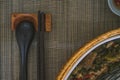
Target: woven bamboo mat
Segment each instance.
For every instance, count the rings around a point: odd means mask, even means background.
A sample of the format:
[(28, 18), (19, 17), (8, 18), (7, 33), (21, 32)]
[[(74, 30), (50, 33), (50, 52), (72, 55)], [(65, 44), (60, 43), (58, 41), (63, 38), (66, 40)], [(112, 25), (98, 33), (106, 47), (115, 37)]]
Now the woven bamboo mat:
[[(106, 32), (110, 30), (117, 29), (120, 25), (120, 17), (119, 17), (112, 13), (108, 7), (107, 2), (107, 0), (0, 0), (0, 80), (18, 80), (19, 74), (19, 52), (17, 44), (15, 37), (15, 32), (11, 32), (11, 14), (15, 12), (18, 13), (37, 13), (38, 10), (44, 11), (44, 12), (53, 14), (52, 15), (52, 32), (48, 33), (45, 33), (45, 64), (46, 80), (55, 80), (55, 79), (61, 68), (70, 57), (73, 53), (75, 51), (87, 42), (91, 40), (101, 34)], [(28, 68), (29, 72), (28, 76), (28, 80), (37, 80), (37, 55), (36, 51), (37, 47), (36, 40), (36, 35), (31, 46), (28, 61)]]

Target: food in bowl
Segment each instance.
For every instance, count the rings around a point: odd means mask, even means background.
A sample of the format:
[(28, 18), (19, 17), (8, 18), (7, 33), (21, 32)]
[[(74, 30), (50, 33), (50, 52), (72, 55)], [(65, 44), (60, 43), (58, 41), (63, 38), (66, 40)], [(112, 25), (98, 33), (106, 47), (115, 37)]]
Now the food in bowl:
[(114, 0), (115, 5), (119, 8), (120, 8), (120, 0)]

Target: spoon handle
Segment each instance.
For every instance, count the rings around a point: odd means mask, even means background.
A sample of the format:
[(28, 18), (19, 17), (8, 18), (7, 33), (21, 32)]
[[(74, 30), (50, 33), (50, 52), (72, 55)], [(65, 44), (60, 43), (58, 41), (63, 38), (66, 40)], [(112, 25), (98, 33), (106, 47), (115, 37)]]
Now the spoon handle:
[(24, 49), (26, 48), (22, 47), (21, 51), (19, 52), (21, 52), (20, 57), (21, 55), (20, 66), (20, 73), (19, 80), (27, 80), (27, 54), (29, 54), (25, 51), (28, 51)]

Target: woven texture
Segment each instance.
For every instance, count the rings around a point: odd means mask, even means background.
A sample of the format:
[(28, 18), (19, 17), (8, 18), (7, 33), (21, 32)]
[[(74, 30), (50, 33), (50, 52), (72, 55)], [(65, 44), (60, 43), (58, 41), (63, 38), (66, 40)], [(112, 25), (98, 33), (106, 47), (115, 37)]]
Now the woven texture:
[[(15, 36), (15, 32), (11, 32), (11, 14), (14, 13), (37, 13), (38, 10), (44, 11), (46, 13), (51, 13), (52, 15), (52, 32), (48, 33), (45, 33), (45, 70), (46, 80), (54, 80), (61, 69), (62, 67), (67, 61), (75, 51), (87, 42), (100, 35), (101, 34), (111, 30), (116, 29), (120, 26), (120, 17), (112, 13), (109, 8), (107, 4), (107, 0), (0, 0), (0, 80), (19, 80), (19, 52), (18, 47)], [(36, 52), (37, 46), (36, 41), (36, 35), (32, 44), (30, 48), (28, 59), (28, 80), (37, 80), (37, 50)]]

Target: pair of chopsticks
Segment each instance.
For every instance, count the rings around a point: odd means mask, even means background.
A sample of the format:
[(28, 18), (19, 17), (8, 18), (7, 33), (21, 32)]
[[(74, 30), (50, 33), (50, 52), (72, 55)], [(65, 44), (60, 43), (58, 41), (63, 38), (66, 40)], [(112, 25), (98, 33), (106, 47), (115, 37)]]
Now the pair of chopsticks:
[(43, 12), (38, 11), (38, 28), (37, 41), (37, 62), (38, 60), (37, 65), (38, 72), (37, 75), (37, 79), (40, 80), (45, 80), (45, 56), (44, 43), (44, 39), (45, 25), (45, 13)]
[(38, 78), (37, 76), (38, 80), (45, 80), (45, 76), (46, 78), (45, 73), (45, 57), (44, 42), (44, 33), (47, 32), (51, 32), (52, 19), (51, 16), (52, 18), (51, 14), (48, 13), (46, 14), (43, 12), (38, 11), (38, 27), (37, 42), (37, 55), (38, 53), (37, 59), (38, 63), (37, 64), (38, 74), (37, 72), (38, 76), (37, 74)]

